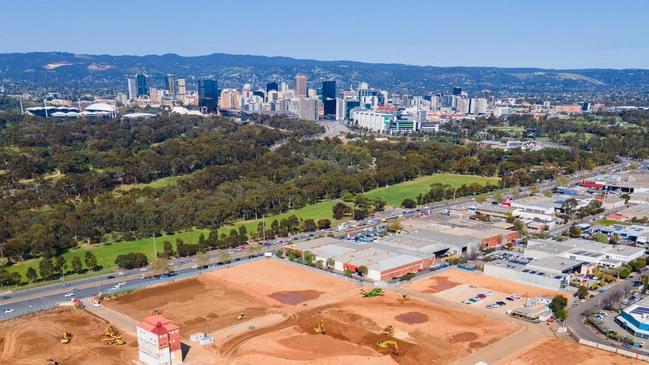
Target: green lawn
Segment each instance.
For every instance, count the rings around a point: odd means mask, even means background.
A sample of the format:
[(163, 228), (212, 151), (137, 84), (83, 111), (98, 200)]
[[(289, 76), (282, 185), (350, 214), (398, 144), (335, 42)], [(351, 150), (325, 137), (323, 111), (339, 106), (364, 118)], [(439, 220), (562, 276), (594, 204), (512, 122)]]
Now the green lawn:
[(423, 177), (410, 181), (386, 187), (374, 189), (364, 195), (370, 198), (377, 198), (381, 197), (386, 200), (387, 204), (394, 207), (398, 207), (404, 199), (409, 198), (413, 199), (420, 193), (424, 194), (430, 190), (430, 185), (436, 183), (447, 184), (454, 187), (458, 187), (464, 184), (468, 185), (473, 183), (484, 184), (489, 182), (498, 184), (499, 178), (467, 175), (458, 175), (441, 173)]
[(119, 190), (126, 191), (132, 189), (140, 189), (148, 187), (155, 189), (160, 188), (176, 185), (180, 179), (185, 178), (191, 176), (191, 174), (186, 175), (171, 176), (155, 180), (149, 183), (137, 184), (133, 184), (123, 185), (115, 190)]
[[(474, 183), (498, 182), (498, 178), (465, 175), (443, 174), (435, 174), (410, 181), (369, 191), (365, 195), (370, 198), (383, 197), (389, 206), (399, 206), (405, 198), (415, 198), (418, 194), (427, 192), (432, 183), (441, 183), (456, 186)], [(87, 250), (91, 250), (97, 258), (98, 264), (103, 267), (102, 273), (115, 268), (114, 260), (118, 255), (133, 252), (143, 252), (151, 259), (153, 255), (153, 238), (146, 238), (123, 242), (116, 242), (90, 247), (86, 245), (63, 254), (69, 264), (73, 256), (80, 256), (83, 262), (83, 256)], [(314, 219), (327, 218), (332, 221), (332, 226), (341, 222), (332, 219), (332, 208), (337, 200), (325, 200), (320, 202), (287, 212), (266, 217), (264, 222), (269, 226), (274, 219), (280, 220), (294, 214), (302, 219)], [(161, 250), (163, 241), (168, 240), (175, 244), (176, 238), (180, 238), (189, 243), (196, 243), (201, 232), (207, 236), (208, 231), (203, 229), (194, 229), (156, 238), (157, 249)], [(256, 231), (258, 223), (263, 220), (259, 219), (239, 222), (219, 228), (219, 233), (229, 234), (230, 229), (237, 229), (242, 225), (246, 226), (248, 232)], [(30, 260), (5, 268), (11, 272), (19, 272), (25, 281), (25, 274), (29, 266), (38, 269), (38, 259)], [(160, 179), (145, 185), (159, 184)], [(80, 277), (76, 275), (67, 277), (73, 279)]]

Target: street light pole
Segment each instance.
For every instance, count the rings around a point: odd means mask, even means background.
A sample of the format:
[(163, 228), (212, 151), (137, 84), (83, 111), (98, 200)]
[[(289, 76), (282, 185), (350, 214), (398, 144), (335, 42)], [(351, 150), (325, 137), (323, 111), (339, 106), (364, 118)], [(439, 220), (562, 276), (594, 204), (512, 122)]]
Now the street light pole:
[(156, 233), (152, 234), (153, 241), (154, 253), (154, 261), (158, 260), (157, 259), (157, 252), (156, 241), (155, 234)]

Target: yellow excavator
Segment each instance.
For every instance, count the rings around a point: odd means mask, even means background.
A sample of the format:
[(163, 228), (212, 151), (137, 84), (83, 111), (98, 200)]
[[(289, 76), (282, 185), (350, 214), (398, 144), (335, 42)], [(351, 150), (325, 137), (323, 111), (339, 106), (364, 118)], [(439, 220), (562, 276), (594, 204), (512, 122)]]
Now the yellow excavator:
[(66, 330), (64, 330), (64, 332), (61, 338), (60, 339), (61, 344), (68, 344), (71, 342), (72, 334)]
[(325, 334), (325, 330), (324, 321), (321, 319), (318, 325), (313, 328), (314, 333), (317, 334)]
[(120, 332), (116, 328), (111, 325), (110, 325), (105, 329), (103, 337), (102, 336), (101, 341), (103, 344), (110, 345), (123, 345), (126, 343), (125, 342), (122, 338)]
[(401, 297), (397, 298), (398, 301), (403, 304), (404, 303), (409, 301), (410, 299), (408, 295), (407, 294), (403, 294)]
[(246, 314), (242, 312), (243, 313), (240, 313), (237, 317), (238, 320), (242, 320), (246, 318)]
[(394, 340), (379, 340), (377, 343), (377, 347), (379, 347), (379, 349), (392, 349), (392, 350), (395, 355), (398, 354), (398, 346), (396, 341)]
[(386, 336), (393, 336), (394, 332), (394, 329), (392, 325), (390, 325), (383, 329), (381, 335)]

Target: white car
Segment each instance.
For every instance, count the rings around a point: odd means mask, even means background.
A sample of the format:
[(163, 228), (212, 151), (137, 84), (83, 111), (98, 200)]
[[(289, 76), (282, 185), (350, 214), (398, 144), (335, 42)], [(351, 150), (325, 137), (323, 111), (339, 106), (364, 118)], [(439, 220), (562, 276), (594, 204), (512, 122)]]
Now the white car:
[(66, 297), (70, 297), (74, 296), (74, 293), (70, 292), (67, 293), (63, 296)]
[(6, 314), (12, 313), (16, 310), (12, 308), (11, 308), (9, 309), (4, 310), (5, 315)]
[(117, 273), (118, 276), (122, 276), (125, 274), (123, 273), (125, 272), (121, 271)]
[(117, 284), (120, 286), (124, 286), (128, 283), (124, 282), (121, 282)]
[(142, 268), (138, 271), (142, 272), (146, 272), (148, 269), (145, 267)]

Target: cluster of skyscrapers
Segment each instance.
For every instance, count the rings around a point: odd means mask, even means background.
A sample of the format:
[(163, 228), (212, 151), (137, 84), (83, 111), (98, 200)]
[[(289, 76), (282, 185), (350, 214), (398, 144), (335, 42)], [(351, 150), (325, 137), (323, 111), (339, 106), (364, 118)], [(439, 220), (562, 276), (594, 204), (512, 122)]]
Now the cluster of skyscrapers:
[(218, 109), (219, 90), (217, 81), (213, 79), (202, 79), (197, 81), (197, 91), (187, 93), (187, 86), (185, 78), (177, 78), (173, 75), (166, 75), (164, 79), (164, 88), (148, 87), (147, 82), (147, 76), (143, 74), (138, 74), (132, 78), (128, 78), (127, 82), (128, 90), (127, 94), (120, 93), (117, 97), (118, 101), (124, 105), (133, 103), (150, 105), (155, 106), (193, 105), (198, 106), (203, 113), (216, 113)]

